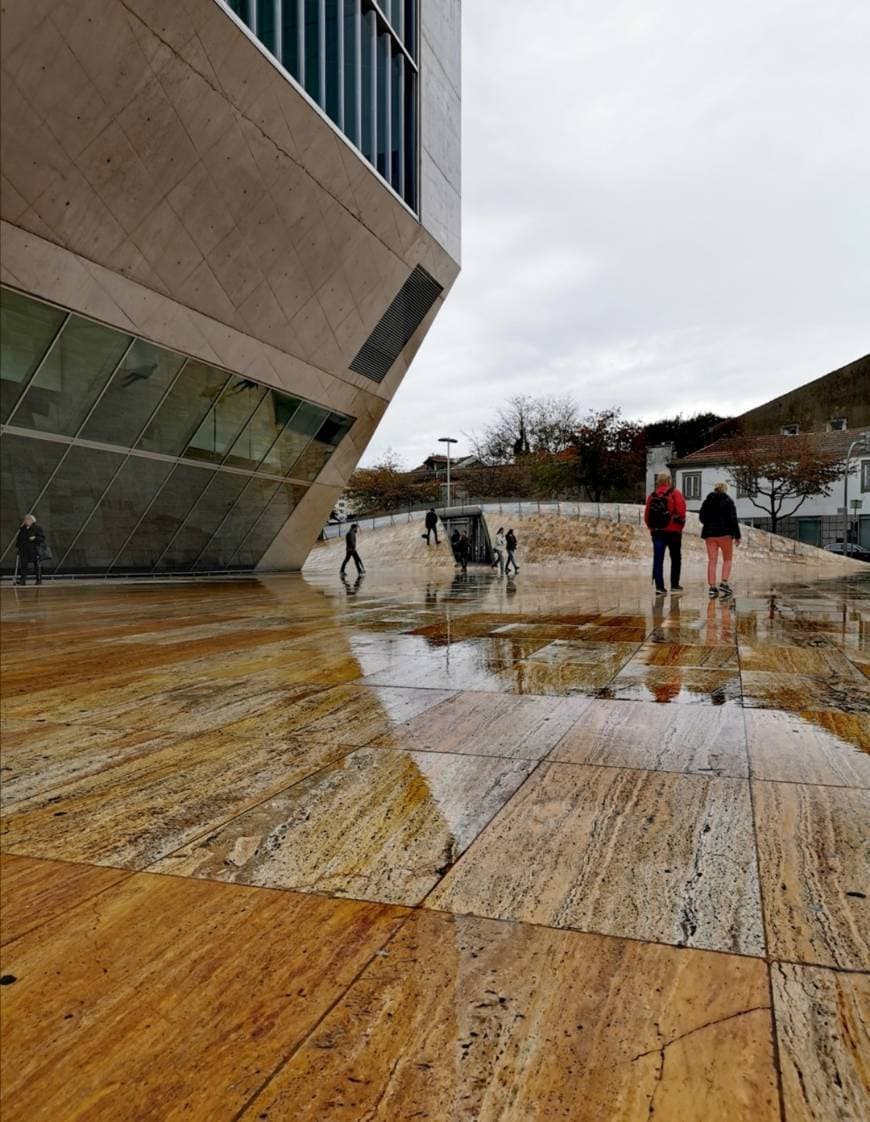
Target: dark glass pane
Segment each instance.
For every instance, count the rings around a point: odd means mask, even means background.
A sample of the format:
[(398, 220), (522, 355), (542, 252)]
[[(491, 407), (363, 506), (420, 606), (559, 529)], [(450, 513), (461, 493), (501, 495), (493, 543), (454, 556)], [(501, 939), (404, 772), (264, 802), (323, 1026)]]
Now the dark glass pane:
[(250, 24), (250, 0), (229, 0), (229, 6), (246, 24)]
[(188, 571), (199, 556), (249, 480), (249, 476), (234, 473), (214, 472), (212, 480), (195, 505), (179, 533), (172, 542), (157, 567), (162, 571)]
[(244, 537), (236, 554), (230, 559), (229, 566), (234, 569), (252, 568), (256, 566), (292, 513), (295, 507), (306, 492), (306, 488), (291, 484), (279, 484), (277, 490), (262, 516)]
[(370, 162), (374, 162), (376, 141), (375, 106), (377, 32), (375, 12), (366, 12), (362, 18), (361, 39), (361, 100), (362, 122), (361, 149), (364, 155)]
[(302, 76), (301, 60), (303, 56), (301, 52), (303, 23), (300, 17), (300, 6), (301, 0), (283, 0), (282, 9), (282, 43), (281, 62), (287, 71), (301, 82)]
[(219, 396), (229, 377), (225, 372), (196, 361), (189, 361), (136, 446), (145, 450), (163, 453), (169, 455), (181, 455), (207, 413)]
[(255, 470), (269, 451), (289, 420), (301, 403), (298, 399), (288, 397), (273, 390), (267, 392), (250, 421), (238, 436), (225, 461), (226, 465), (251, 470)]
[(388, 154), (390, 143), (391, 120), (390, 109), (390, 35), (384, 31), (378, 38), (377, 55), (377, 169), (384, 178), (389, 178)]
[(63, 562), (63, 570), (77, 572), (106, 570), (137, 524), (148, 504), (165, 481), (174, 466), (170, 462), (131, 456), (123, 466), (90, 518), (81, 534)]
[(325, 0), (325, 58), (326, 72), (325, 76), (326, 96), (325, 109), (330, 118), (338, 124), (342, 126), (343, 108), (340, 97), (341, 84), (340, 80), (341, 76), (339, 54), (339, 25), (343, 0)]
[(304, 0), (305, 24), (305, 66), (304, 85), (307, 92), (318, 104), (322, 105), (324, 100), (322, 85), (323, 76), (321, 68), (321, 46), (320, 5), (319, 0)]
[(0, 420), (7, 421), (25, 384), (31, 377), (63, 321), (66, 313), (5, 288), (0, 291)]
[(49, 533), (50, 529), (43, 526), (42, 511), (33, 509), (40, 492), (69, 446), (65, 444), (6, 434), (0, 440), (0, 455), (2, 488), (0, 506), (0, 547), (8, 551), (3, 564), (4, 571), (14, 569), (15, 551), (10, 548), (23, 516), (28, 513), (34, 513), (39, 524)]
[(206, 415), (183, 454), (186, 458), (197, 459), (220, 464), (266, 391), (259, 384), (246, 379), (232, 377), (213, 409)]
[(275, 5), (273, 0), (256, 0), (257, 8), (257, 37), (270, 52), (275, 53), (276, 43)]
[(39, 510), (34, 512), (45, 532), (48, 543), (53, 553), (53, 561), (46, 565), (46, 569), (54, 569), (61, 563), (63, 556), (72, 543), (78, 531), (90, 515), (113, 476), (125, 458), (124, 453), (72, 447), (39, 504)]
[(185, 357), (138, 339), (127, 354), (82, 430), (81, 435), (89, 440), (100, 441), (128, 447), (134, 443), (183, 363)]
[(327, 416), (327, 411), (319, 407), (306, 402), (299, 407), (287, 427), (279, 437), (261, 465), (260, 470), (277, 475), (291, 475), (295, 465), (313, 436), (317, 433)]
[(404, 115), (405, 127), (405, 185), (404, 196), (405, 200), (412, 209), (417, 210), (417, 154), (416, 95), (417, 75), (408, 66), (405, 77), (405, 111)]
[(198, 571), (205, 571), (226, 568), (246, 535), (263, 512), (267, 504), (280, 484), (268, 479), (252, 477), (248, 482), (238, 501), (206, 547), (195, 566)]
[(413, 57), (416, 58), (416, 34), (417, 12), (417, 0), (405, 0), (405, 5), (403, 38), (406, 46)]
[(126, 545), (113, 566), (113, 571), (151, 571), (207, 485), (212, 481), (213, 473), (209, 470), (187, 465), (177, 465), (137, 528), (133, 537)]
[(23, 427), (66, 435), (74, 435), (130, 343), (130, 336), (83, 319), (72, 316), (60, 334), (15, 412), (14, 423)]
[(349, 429), (351, 423), (349, 419), (339, 414), (331, 414), (321, 427), (314, 440), (310, 443), (291, 473), (297, 478), (311, 481), (315, 479)]
[(359, 0), (343, 0), (344, 14), (344, 130), (349, 139), (355, 144), (359, 144), (358, 98), (360, 34)]
[(392, 60), (392, 78), (390, 94), (391, 128), (390, 181), (395, 190), (402, 194), (404, 189), (404, 62), (404, 56), (396, 52)]

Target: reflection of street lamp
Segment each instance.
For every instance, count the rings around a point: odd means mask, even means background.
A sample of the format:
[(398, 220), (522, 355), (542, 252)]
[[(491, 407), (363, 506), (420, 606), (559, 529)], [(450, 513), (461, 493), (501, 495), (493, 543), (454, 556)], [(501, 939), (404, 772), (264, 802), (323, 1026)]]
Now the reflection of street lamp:
[(870, 453), (870, 432), (865, 432), (862, 436), (853, 441), (850, 445), (845, 458), (844, 485), (844, 525), (843, 554), (846, 558), (849, 554), (849, 532), (850, 526), (848, 492), (850, 468), (850, 459), (854, 448), (858, 446), (863, 454)]
[(438, 442), (446, 444), (447, 458), (447, 481), (446, 485), (447, 497), (446, 505), (449, 509), (451, 502), (451, 464), (450, 445), (459, 442), (456, 438), (444, 437), (438, 439)]

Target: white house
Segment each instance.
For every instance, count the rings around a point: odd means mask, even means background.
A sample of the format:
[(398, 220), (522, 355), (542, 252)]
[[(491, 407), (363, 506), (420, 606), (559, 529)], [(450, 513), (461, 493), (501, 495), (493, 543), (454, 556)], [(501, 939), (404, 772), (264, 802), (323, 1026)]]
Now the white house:
[[(845, 461), (850, 448), (849, 471), (831, 489), (829, 495), (812, 495), (801, 501), (797, 497), (784, 501), (777, 529), (778, 533), (822, 547), (844, 538), (844, 494), (847, 488), (850, 524), (849, 540), (870, 549), (870, 427), (854, 430), (843, 429), (805, 434), (820, 451)], [(662, 447), (649, 450), (649, 470), (667, 462), (676, 486), (686, 497), (688, 509), (697, 513), (703, 500), (717, 482), (726, 482), (737, 506), (738, 517), (742, 522), (770, 529), (770, 516), (753, 501), (750, 495), (737, 488), (729, 469), (729, 440), (721, 439), (678, 460), (668, 456)], [(759, 436), (746, 438), (753, 445), (801, 435), (796, 426), (789, 426), (776, 436)]]

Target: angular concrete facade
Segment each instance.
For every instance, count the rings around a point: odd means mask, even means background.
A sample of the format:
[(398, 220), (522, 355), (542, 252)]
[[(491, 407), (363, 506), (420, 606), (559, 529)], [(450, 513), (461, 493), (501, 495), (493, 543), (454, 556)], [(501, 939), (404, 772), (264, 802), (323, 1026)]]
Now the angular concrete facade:
[[(2, 10), (2, 284), (11, 292), (124, 334), (127, 338), (236, 377), (237, 384), (317, 408), (349, 425), (322, 468), (303, 479), (277, 472), (296, 488), (293, 511), (255, 564), (259, 569), (298, 569), (366, 446), (459, 271), (459, 1), (421, 0), (419, 26), (419, 216), (414, 213), (219, 0), (78, 0), (9, 0)], [(380, 382), (349, 368), (416, 269), (439, 294)], [(21, 405), (43, 374), (26, 369), (5, 435), (87, 450), (112, 450), (111, 434), (89, 441), (84, 420), (56, 432)], [(183, 464), (185, 451), (151, 450), (131, 438), (118, 443), (129, 473), (143, 461)], [(49, 482), (12, 484), (5, 497), (16, 507), (39, 507)], [(111, 563), (91, 565), (69, 544), (67, 571), (113, 570)], [(13, 547), (4, 521), (3, 568), (8, 570)], [(113, 384), (111, 376), (86, 413), (91, 416)], [(89, 540), (85, 520), (70, 541)], [(214, 456), (204, 470), (221, 468)]]

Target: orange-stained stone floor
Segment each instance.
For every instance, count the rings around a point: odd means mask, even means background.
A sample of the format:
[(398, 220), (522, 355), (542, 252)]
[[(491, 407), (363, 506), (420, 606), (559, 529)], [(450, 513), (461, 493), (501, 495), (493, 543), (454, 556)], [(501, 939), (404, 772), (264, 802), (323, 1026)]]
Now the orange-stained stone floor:
[(501, 579), (484, 569), (454, 579), (407, 567), (344, 583), (329, 575), (227, 581), (56, 585), (3, 591), (2, 812), (2, 1118), (6, 1121), (401, 1122), (863, 1122), (867, 1115), (870, 1005), (870, 578), (812, 579), (792, 568), (736, 580), (737, 599), (709, 601), (700, 581), (658, 602), (640, 576), (571, 573)]

